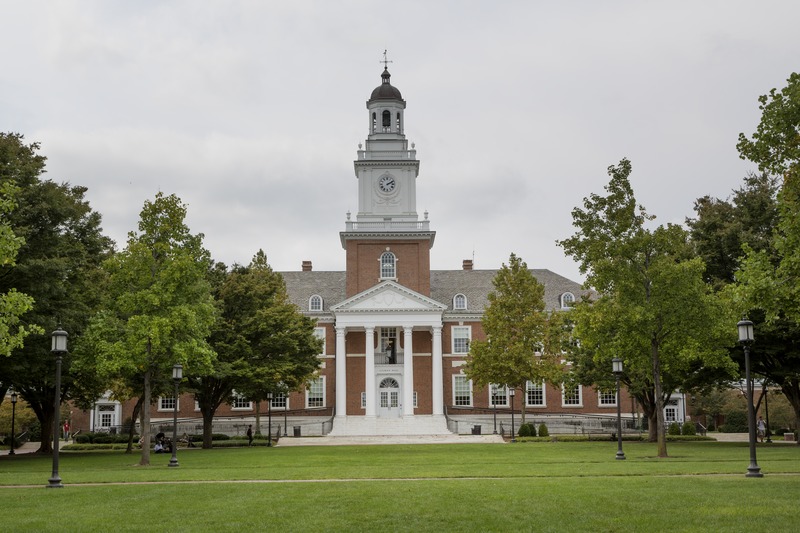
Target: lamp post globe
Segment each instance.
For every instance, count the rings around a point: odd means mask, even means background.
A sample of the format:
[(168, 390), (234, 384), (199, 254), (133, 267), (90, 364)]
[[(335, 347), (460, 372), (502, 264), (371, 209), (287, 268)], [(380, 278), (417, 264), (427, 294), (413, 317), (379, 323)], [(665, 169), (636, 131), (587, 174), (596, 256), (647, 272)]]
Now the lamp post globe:
[(56, 362), (56, 370), (53, 431), (53, 454), (52, 473), (47, 488), (63, 488), (62, 480), (59, 474), (59, 444), (60, 422), (60, 405), (61, 373), (62, 357), (67, 351), (67, 340), (68, 336), (67, 332), (60, 327), (51, 333), (51, 353), (55, 356)]
[(625, 460), (626, 458), (622, 448), (622, 431), (621, 412), (620, 389), (620, 378), (623, 372), (623, 363), (622, 359), (616, 357), (612, 359), (612, 371), (615, 376), (616, 382), (616, 391), (617, 423), (617, 431), (618, 449), (615, 458), (618, 460)]
[(178, 467), (179, 463), (177, 457), (177, 445), (178, 441), (177, 436), (177, 417), (178, 407), (179, 385), (183, 375), (183, 368), (181, 364), (174, 364), (172, 371), (172, 376), (174, 383), (174, 394), (173, 417), (173, 426), (172, 455), (168, 465), (170, 467)]
[(16, 391), (12, 390), (11, 396), (12, 410), (11, 437), (10, 451), (8, 455), (15, 455), (14, 446), (15, 448), (15, 410), (16, 404), (18, 399)]
[(753, 322), (745, 318), (738, 322), (737, 326), (739, 341), (742, 344), (745, 358), (745, 382), (747, 394), (747, 403), (750, 457), (750, 463), (747, 470), (746, 477), (763, 477), (761, 470), (757, 463), (756, 454), (756, 444), (755, 413), (753, 401), (753, 397), (754, 393), (750, 370), (750, 346), (754, 341), (754, 334)]

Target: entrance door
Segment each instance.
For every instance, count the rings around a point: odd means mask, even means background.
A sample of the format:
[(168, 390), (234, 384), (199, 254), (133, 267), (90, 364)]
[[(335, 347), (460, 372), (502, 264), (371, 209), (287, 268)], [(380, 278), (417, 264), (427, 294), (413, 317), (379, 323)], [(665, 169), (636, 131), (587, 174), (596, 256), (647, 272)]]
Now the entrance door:
[(379, 394), (378, 403), (378, 416), (385, 417), (398, 417), (401, 415), (400, 398), (400, 386), (397, 380), (391, 377), (387, 377), (380, 381), (378, 393)]

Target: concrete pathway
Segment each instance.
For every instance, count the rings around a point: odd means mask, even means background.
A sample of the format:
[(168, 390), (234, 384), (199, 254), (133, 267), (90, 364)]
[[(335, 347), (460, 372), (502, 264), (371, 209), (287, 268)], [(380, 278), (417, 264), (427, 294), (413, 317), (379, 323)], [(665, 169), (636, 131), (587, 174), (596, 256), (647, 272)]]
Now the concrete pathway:
[[(15, 455), (24, 454), (34, 453), (38, 450), (40, 446), (40, 442), (26, 442), (19, 447), (14, 449)], [(10, 450), (8, 449), (0, 450), (0, 455), (8, 455)]]
[(321, 437), (286, 437), (279, 439), (277, 446), (281, 447), (302, 446), (375, 445), (404, 444), (452, 444), (489, 443), (502, 444), (505, 440), (499, 435), (411, 435), (407, 436), (395, 435), (385, 436), (353, 436), (331, 437), (327, 436)]

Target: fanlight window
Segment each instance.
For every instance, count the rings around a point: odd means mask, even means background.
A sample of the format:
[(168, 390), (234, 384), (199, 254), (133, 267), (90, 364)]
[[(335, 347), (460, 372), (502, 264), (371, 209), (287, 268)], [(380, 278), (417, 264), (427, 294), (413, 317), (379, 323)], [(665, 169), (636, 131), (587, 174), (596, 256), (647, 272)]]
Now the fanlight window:
[(465, 295), (461, 294), (456, 294), (453, 300), (453, 308), (457, 310), (463, 310), (467, 309), (467, 300)]
[(381, 381), (379, 388), (399, 388), (399, 384), (395, 379), (391, 378), (386, 378)]
[(322, 311), (323, 305), (323, 301), (320, 295), (313, 295), (309, 300), (309, 311)]
[(569, 308), (573, 306), (575, 302), (575, 297), (571, 292), (567, 292), (562, 295), (561, 300), (561, 308)]

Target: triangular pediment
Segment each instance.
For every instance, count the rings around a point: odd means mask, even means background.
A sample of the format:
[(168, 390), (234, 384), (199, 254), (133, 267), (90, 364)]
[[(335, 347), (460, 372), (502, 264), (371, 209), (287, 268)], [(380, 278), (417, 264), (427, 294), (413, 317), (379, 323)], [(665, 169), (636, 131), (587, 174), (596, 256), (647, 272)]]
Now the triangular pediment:
[(334, 313), (392, 311), (436, 312), (440, 313), (446, 310), (447, 306), (419, 293), (409, 289), (392, 281), (384, 281), (330, 308)]

